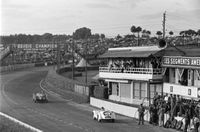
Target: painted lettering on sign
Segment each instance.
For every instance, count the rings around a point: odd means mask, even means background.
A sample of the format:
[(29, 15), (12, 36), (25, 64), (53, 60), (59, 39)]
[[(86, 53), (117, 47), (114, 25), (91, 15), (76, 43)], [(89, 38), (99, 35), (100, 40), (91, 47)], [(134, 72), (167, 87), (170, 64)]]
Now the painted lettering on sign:
[(163, 66), (167, 66), (165, 65), (170, 66), (171, 64), (171, 66), (175, 65), (186, 66), (191, 66), (200, 67), (200, 57), (182, 57), (168, 56), (164, 56), (162, 62)]

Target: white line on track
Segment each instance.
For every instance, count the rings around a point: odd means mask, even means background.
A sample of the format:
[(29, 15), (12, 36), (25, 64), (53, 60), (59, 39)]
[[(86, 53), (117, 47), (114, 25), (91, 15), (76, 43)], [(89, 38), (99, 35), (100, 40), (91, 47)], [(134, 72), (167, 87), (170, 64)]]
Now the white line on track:
[(59, 98), (65, 101), (68, 101), (66, 102), (72, 101), (72, 99), (66, 100), (68, 99), (65, 99), (60, 95), (52, 91), (46, 89), (42, 86), (42, 82), (45, 80), (41, 80), (40, 83), (40, 88), (49, 94)]
[(27, 124), (12, 117), (8, 115), (1, 112), (0, 111), (0, 115), (5, 117), (19, 124), (19, 125), (24, 126), (24, 127), (29, 129), (35, 132), (43, 132), (43, 131), (31, 126)]

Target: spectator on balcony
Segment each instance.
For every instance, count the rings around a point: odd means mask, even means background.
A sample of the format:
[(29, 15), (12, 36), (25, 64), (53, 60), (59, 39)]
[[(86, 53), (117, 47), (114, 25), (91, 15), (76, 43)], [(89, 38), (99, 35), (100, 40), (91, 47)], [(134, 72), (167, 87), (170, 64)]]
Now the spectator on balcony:
[(113, 68), (113, 66), (112, 62), (109, 66), (109, 70), (110, 72)]

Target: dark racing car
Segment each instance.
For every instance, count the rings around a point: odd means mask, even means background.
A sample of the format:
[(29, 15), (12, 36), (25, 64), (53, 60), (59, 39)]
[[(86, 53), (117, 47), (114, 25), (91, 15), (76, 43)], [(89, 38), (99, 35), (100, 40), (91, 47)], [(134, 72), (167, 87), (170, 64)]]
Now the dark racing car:
[(47, 103), (48, 102), (47, 95), (43, 92), (39, 92), (37, 93), (33, 93), (33, 102), (37, 103), (38, 102), (43, 102)]

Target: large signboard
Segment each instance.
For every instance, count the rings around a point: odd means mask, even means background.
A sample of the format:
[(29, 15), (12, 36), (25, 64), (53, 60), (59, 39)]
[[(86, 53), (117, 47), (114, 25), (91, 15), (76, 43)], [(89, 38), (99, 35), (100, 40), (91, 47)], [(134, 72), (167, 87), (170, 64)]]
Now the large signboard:
[(14, 44), (15, 48), (19, 49), (28, 50), (43, 50), (52, 49), (56, 49), (57, 48), (57, 44)]
[(174, 56), (164, 56), (162, 61), (162, 65), (164, 66), (171, 67), (175, 67), (173, 66), (180, 67), (178, 66), (183, 67), (193, 67), (200, 68), (200, 57), (190, 57)]

